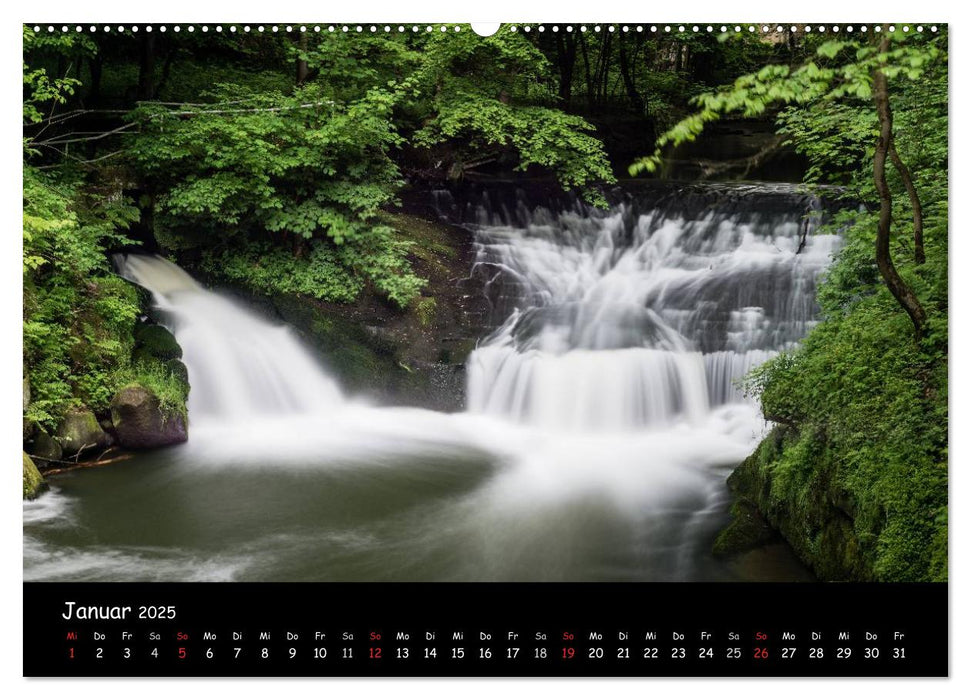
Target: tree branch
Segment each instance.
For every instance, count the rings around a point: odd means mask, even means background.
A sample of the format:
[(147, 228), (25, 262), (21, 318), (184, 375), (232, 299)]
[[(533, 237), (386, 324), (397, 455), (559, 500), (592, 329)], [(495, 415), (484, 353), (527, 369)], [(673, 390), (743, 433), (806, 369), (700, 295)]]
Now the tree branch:
[(890, 159), (899, 173), (909, 197), (913, 213), (914, 237), (914, 257), (916, 265), (923, 265), (925, 261), (923, 234), (923, 216), (921, 203), (909, 170), (900, 158), (894, 143), (891, 141), (889, 152)]

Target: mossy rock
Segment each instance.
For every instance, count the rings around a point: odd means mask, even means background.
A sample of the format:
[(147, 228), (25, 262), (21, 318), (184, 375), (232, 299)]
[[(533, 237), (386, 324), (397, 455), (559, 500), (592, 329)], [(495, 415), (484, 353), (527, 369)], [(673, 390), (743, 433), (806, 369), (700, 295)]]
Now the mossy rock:
[(45, 489), (47, 485), (35, 464), (28, 454), (23, 451), (23, 499), (32, 499)]
[(186, 442), (188, 438), (185, 417), (178, 411), (164, 408), (159, 399), (151, 390), (139, 384), (133, 384), (121, 389), (112, 400), (110, 406), (112, 420), (119, 446), (131, 449), (147, 449), (161, 447)]
[(712, 548), (712, 552), (716, 557), (723, 558), (731, 557), (770, 543), (778, 538), (777, 534), (761, 515), (754, 503), (746, 499), (739, 499), (733, 506), (731, 510), (733, 518), (730, 524), (719, 533)]
[(59, 442), (42, 428), (38, 428), (33, 440), (31, 451), (36, 463), (40, 468), (44, 468), (48, 465), (50, 461), (57, 461), (61, 459), (63, 455), (63, 451)]
[(185, 364), (180, 359), (172, 359), (165, 362), (166, 369), (185, 387), (186, 391), (185, 393), (188, 393), (189, 380), (188, 370)]
[(64, 454), (69, 456), (95, 449), (107, 447), (110, 441), (93, 412), (85, 408), (75, 408), (69, 410), (64, 416), (58, 428), (57, 438)]
[(162, 326), (153, 324), (139, 324), (135, 329), (136, 354), (140, 351), (160, 360), (166, 361), (174, 359), (181, 359), (183, 353), (181, 348), (172, 333)]

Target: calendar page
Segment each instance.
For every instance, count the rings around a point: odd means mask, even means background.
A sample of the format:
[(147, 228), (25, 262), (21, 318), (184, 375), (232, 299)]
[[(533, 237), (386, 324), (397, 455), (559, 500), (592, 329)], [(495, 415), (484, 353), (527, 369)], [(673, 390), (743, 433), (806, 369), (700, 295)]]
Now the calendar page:
[(308, 676), (936, 677), (948, 675), (948, 26), (940, 23), (208, 23), (24, 23), (23, 38), (23, 568), (25, 676)]

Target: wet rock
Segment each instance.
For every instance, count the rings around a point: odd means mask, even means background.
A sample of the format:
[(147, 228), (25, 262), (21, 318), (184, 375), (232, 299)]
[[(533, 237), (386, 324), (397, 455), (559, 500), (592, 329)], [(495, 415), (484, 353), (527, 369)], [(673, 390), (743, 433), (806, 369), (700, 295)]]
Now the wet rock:
[(31, 449), (32, 454), (36, 464), (40, 468), (46, 468), (51, 461), (56, 461), (61, 459), (63, 455), (63, 451), (59, 442), (43, 429), (38, 427)]
[(768, 544), (778, 539), (778, 535), (760, 514), (757, 508), (752, 502), (745, 499), (739, 499), (734, 504), (731, 511), (733, 518), (730, 524), (718, 534), (711, 551), (716, 557), (723, 558), (731, 557)]
[(182, 358), (182, 350), (172, 333), (162, 326), (150, 324), (142, 324), (137, 327), (135, 332), (136, 348), (136, 355), (147, 355), (164, 361)]
[(46, 483), (43, 478), (38, 469), (26, 452), (23, 452), (23, 499), (33, 499), (46, 487)]
[(25, 366), (23, 376), (23, 412), (24, 416), (23, 421), (23, 440), (28, 441), (35, 431), (36, 424), (32, 421), (25, 417), (31, 400), (31, 393), (29, 380), (26, 371)]
[(93, 412), (84, 408), (74, 408), (67, 412), (58, 428), (57, 437), (64, 455), (75, 455), (108, 446), (109, 442), (108, 436), (102, 428)]
[(164, 363), (169, 372), (179, 380), (182, 384), (189, 385), (189, 380), (188, 371), (186, 365), (179, 359), (172, 359)]
[(134, 384), (120, 390), (111, 401), (111, 416), (118, 444), (123, 447), (131, 449), (146, 449), (166, 446), (184, 442), (188, 439), (186, 421), (181, 412), (163, 407), (159, 399), (153, 392), (141, 385)]

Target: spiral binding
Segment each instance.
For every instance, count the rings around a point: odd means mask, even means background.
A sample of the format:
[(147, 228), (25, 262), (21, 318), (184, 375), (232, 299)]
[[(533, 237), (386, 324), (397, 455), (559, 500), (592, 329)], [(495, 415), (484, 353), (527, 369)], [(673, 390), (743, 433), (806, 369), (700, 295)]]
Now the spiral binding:
[[(472, 31), (468, 25), (434, 25), (422, 24), (403, 25), (305, 24), (273, 25), (228, 24), (202, 25), (197, 24), (147, 25), (32, 25), (34, 33), (77, 32), (102, 33), (175, 32), (258, 33), (301, 32), (347, 34), (367, 33), (452, 32)], [(659, 25), (637, 24), (506, 24), (499, 31), (514, 33), (519, 31), (526, 32), (623, 32), (683, 34), (717, 33), (804, 34), (814, 33), (851, 34), (883, 31), (883, 27), (879, 25), (741, 24), (728, 25), (670, 24)], [(909, 33), (938, 32), (938, 25), (907, 25), (887, 26), (887, 31)]]

